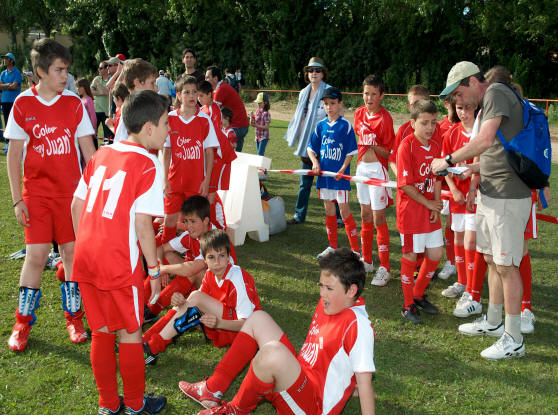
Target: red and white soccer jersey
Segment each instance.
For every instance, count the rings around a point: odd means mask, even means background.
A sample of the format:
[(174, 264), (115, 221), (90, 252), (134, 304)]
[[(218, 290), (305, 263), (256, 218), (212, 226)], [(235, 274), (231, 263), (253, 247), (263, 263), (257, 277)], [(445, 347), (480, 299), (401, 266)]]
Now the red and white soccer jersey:
[(168, 121), (170, 130), (165, 146), (171, 150), (171, 160), (168, 174), (168, 178), (173, 193), (198, 193), (201, 183), (205, 177), (205, 149), (219, 147), (219, 143), (212, 123), (208, 115), (198, 110), (193, 116), (186, 120), (180, 114), (179, 109), (169, 113)]
[(401, 188), (406, 185), (412, 185), (429, 200), (434, 200), (434, 186), (437, 179), (431, 172), (431, 163), (434, 158), (439, 158), (441, 153), (441, 144), (431, 137), (427, 146), (423, 146), (413, 133), (402, 141), (398, 149), (397, 162), (397, 197), (396, 204), (397, 228), (401, 234), (416, 234), (429, 233), (441, 228), (440, 220), (434, 223), (430, 223), (430, 211), (424, 206), (410, 198)]
[[(409, 121), (402, 125), (401, 125), (396, 134), (393, 142), (393, 146), (389, 156), (388, 161), (396, 163), (396, 160), (399, 147), (402, 141), (407, 137), (414, 133), (414, 129), (411, 125), (410, 119)], [(441, 143), (443, 139), (440, 127), (438, 122), (435, 131), (431, 139), (435, 139)]]
[(438, 125), (440, 129), (440, 133), (443, 135), (447, 134), (446, 133), (454, 124), (453, 125), (447, 116), (446, 116), (443, 120), (438, 123)]
[[(442, 147), (442, 152), (441, 156), (443, 157), (456, 151), (470, 142), (472, 135), (464, 130), (461, 121), (451, 127), (444, 136)], [(457, 177), (453, 177), (453, 180), (456, 186), (465, 197), (469, 191), (471, 182), (471, 178), (461, 180)], [(449, 201), (450, 212), (456, 214), (474, 213), (466, 209), (466, 204), (457, 204), (452, 198)], [(469, 164), (473, 162), (473, 158), (465, 161), (465, 163)]]
[(227, 228), (225, 215), (223, 203), (218, 193), (215, 193), (214, 203), (210, 207), (211, 211), (210, 215), (210, 219), (213, 225), (218, 229), (225, 230), (225, 232)]
[(77, 95), (67, 90), (61, 92), (49, 102), (40, 97), (34, 86), (19, 95), (15, 101), (4, 132), (4, 137), (13, 140), (25, 140), (23, 159), (23, 197), (38, 197), (53, 198), (66, 197), (71, 198), (77, 186), (81, 176), (80, 153), (77, 138), (95, 134), (94, 130), (81, 100)]
[(231, 123), (231, 127), (234, 128), (248, 127), (249, 123), (245, 107), (240, 96), (232, 86), (220, 80), (213, 92), (213, 100), (220, 107), (227, 107), (232, 110), (233, 116)]
[(374, 332), (363, 301), (360, 297), (354, 306), (346, 309), (335, 315), (328, 315), (324, 313), (321, 298), (316, 309), (305, 341), (299, 353), (298, 360), (309, 379), (317, 389), (322, 406), (322, 414), (339, 414), (343, 409), (348, 398), (352, 395), (356, 382), (355, 373), (375, 372), (374, 357)]
[(155, 216), (163, 216), (162, 170), (159, 161), (142, 146), (127, 141), (100, 148), (94, 155), (87, 166), (73, 196), (86, 202), (81, 216), (75, 246), (72, 279), (73, 281), (90, 283), (100, 290), (112, 290), (126, 287), (132, 285), (132, 276), (137, 268), (141, 266), (140, 250), (135, 228), (135, 215), (138, 213)]
[(229, 128), (225, 130), (225, 129), (222, 130), (230, 142), (233, 146), (236, 146), (237, 140), (237, 138), (233, 128)]
[[(180, 253), (185, 255), (185, 262), (189, 261), (200, 260), (204, 259), (201, 253), (199, 239), (193, 238), (187, 230), (180, 235), (170, 240), (168, 243), (173, 250)], [(213, 230), (218, 229), (213, 223), (210, 223), (209, 230)], [(231, 263), (234, 263), (234, 260), (231, 260)]]
[[(361, 106), (355, 111), (354, 118), (354, 127), (355, 133), (359, 136), (358, 143), (358, 162), (360, 162), (362, 157), (371, 145), (380, 146), (390, 151), (393, 145), (394, 138), (395, 138), (392, 118), (388, 111), (383, 106), (376, 114), (370, 115), (365, 105)], [(387, 169), (388, 164), (388, 160), (376, 154), (379, 162)]]
[(201, 110), (209, 116), (213, 123), (215, 128), (220, 130), (222, 128), (221, 119), (221, 112), (219, 106), (214, 102), (212, 102), (211, 106), (207, 106), (205, 105), (200, 108)]

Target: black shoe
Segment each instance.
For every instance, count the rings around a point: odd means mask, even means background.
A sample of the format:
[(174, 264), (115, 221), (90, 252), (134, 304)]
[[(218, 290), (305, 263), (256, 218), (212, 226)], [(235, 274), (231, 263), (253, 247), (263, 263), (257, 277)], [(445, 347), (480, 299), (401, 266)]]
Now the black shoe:
[(144, 343), (143, 344), (143, 351), (144, 355), (145, 365), (155, 365), (157, 361), (158, 357), (157, 354), (153, 354), (151, 351), (149, 346), (147, 342), (146, 342)]
[(119, 406), (119, 407), (115, 410), (114, 411), (104, 407), (99, 407), (97, 415), (116, 415), (120, 413), (120, 412), (124, 407), (123, 397), (119, 396), (120, 401)]
[(147, 305), (144, 305), (143, 322), (143, 324), (149, 323), (157, 319), (158, 317), (157, 315), (153, 314), (150, 310)]
[(401, 313), (405, 320), (411, 322), (415, 324), (421, 324), (422, 322), (419, 311), (418, 310), (414, 304), (411, 304), (408, 309), (404, 307)]
[(414, 301), (416, 305), (423, 309), (423, 311), (429, 314), (439, 314), (439, 309), (431, 303), (430, 302), (426, 300), (426, 296), (422, 296), (424, 297), (421, 299), (416, 297), (415, 296)]
[(295, 225), (303, 223), (302, 222), (298, 220), (293, 217), (294, 218), (292, 218), (288, 220), (287, 219), (287, 224), (291, 225)]
[(148, 394), (144, 396), (143, 406), (140, 410), (136, 411), (126, 406), (124, 412), (125, 415), (135, 415), (146, 414), (150, 415), (159, 413), (166, 405), (167, 401), (164, 396), (154, 396), (153, 392)]

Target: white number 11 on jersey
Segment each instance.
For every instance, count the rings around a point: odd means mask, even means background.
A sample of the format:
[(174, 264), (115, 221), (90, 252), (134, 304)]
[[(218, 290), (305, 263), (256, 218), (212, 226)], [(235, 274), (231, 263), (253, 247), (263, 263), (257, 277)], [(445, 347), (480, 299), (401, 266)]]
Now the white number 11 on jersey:
[(121, 193), (126, 173), (125, 171), (119, 170), (113, 177), (105, 179), (106, 167), (101, 165), (96, 170), (90, 180), (89, 186), (90, 192), (88, 202), (86, 208), (86, 212), (91, 212), (96, 200), (102, 183), (102, 191), (109, 190), (109, 194), (102, 212), (102, 216), (109, 219), (112, 219), (115, 210)]

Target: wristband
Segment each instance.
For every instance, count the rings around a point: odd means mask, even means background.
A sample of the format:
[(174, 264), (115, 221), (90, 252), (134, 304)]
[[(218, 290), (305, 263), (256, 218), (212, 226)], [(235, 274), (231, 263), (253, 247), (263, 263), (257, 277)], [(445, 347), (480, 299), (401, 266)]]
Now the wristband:
[(19, 200), (13, 204), (14, 209), (19, 203), (23, 201), (23, 199), (21, 199)]
[(155, 266), (151, 267), (148, 266), (148, 274), (151, 280), (154, 280), (160, 277), (160, 268), (159, 261)]

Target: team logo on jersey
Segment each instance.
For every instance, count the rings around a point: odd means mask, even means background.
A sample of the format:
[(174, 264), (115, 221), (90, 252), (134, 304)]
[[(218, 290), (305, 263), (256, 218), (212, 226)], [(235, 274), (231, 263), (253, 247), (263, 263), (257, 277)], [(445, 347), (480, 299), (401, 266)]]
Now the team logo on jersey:
[(191, 143), (192, 139), (188, 138), (178, 137), (177, 140), (177, 145), (178, 147), (175, 153), (176, 157), (182, 160), (198, 160), (202, 158), (202, 145), (201, 141), (196, 139), (192, 145)]
[(302, 347), (300, 353), (300, 357), (302, 357), (310, 366), (314, 365), (317, 359), (319, 351), (319, 345), (315, 343), (305, 343)]
[(27, 117), (25, 118), (25, 122), (31, 121), (35, 121), (36, 119), (36, 117), (32, 116), (31, 117)]
[(71, 136), (71, 132), (67, 127), (63, 131), (64, 134), (56, 138), (49, 138), (56, 133), (57, 127), (50, 127), (46, 125), (42, 126), (36, 124), (32, 129), (33, 136), (39, 140), (44, 141), (44, 143), (33, 145), (33, 149), (44, 158), (45, 154), (48, 156), (70, 154), (71, 150), (70, 138)]

